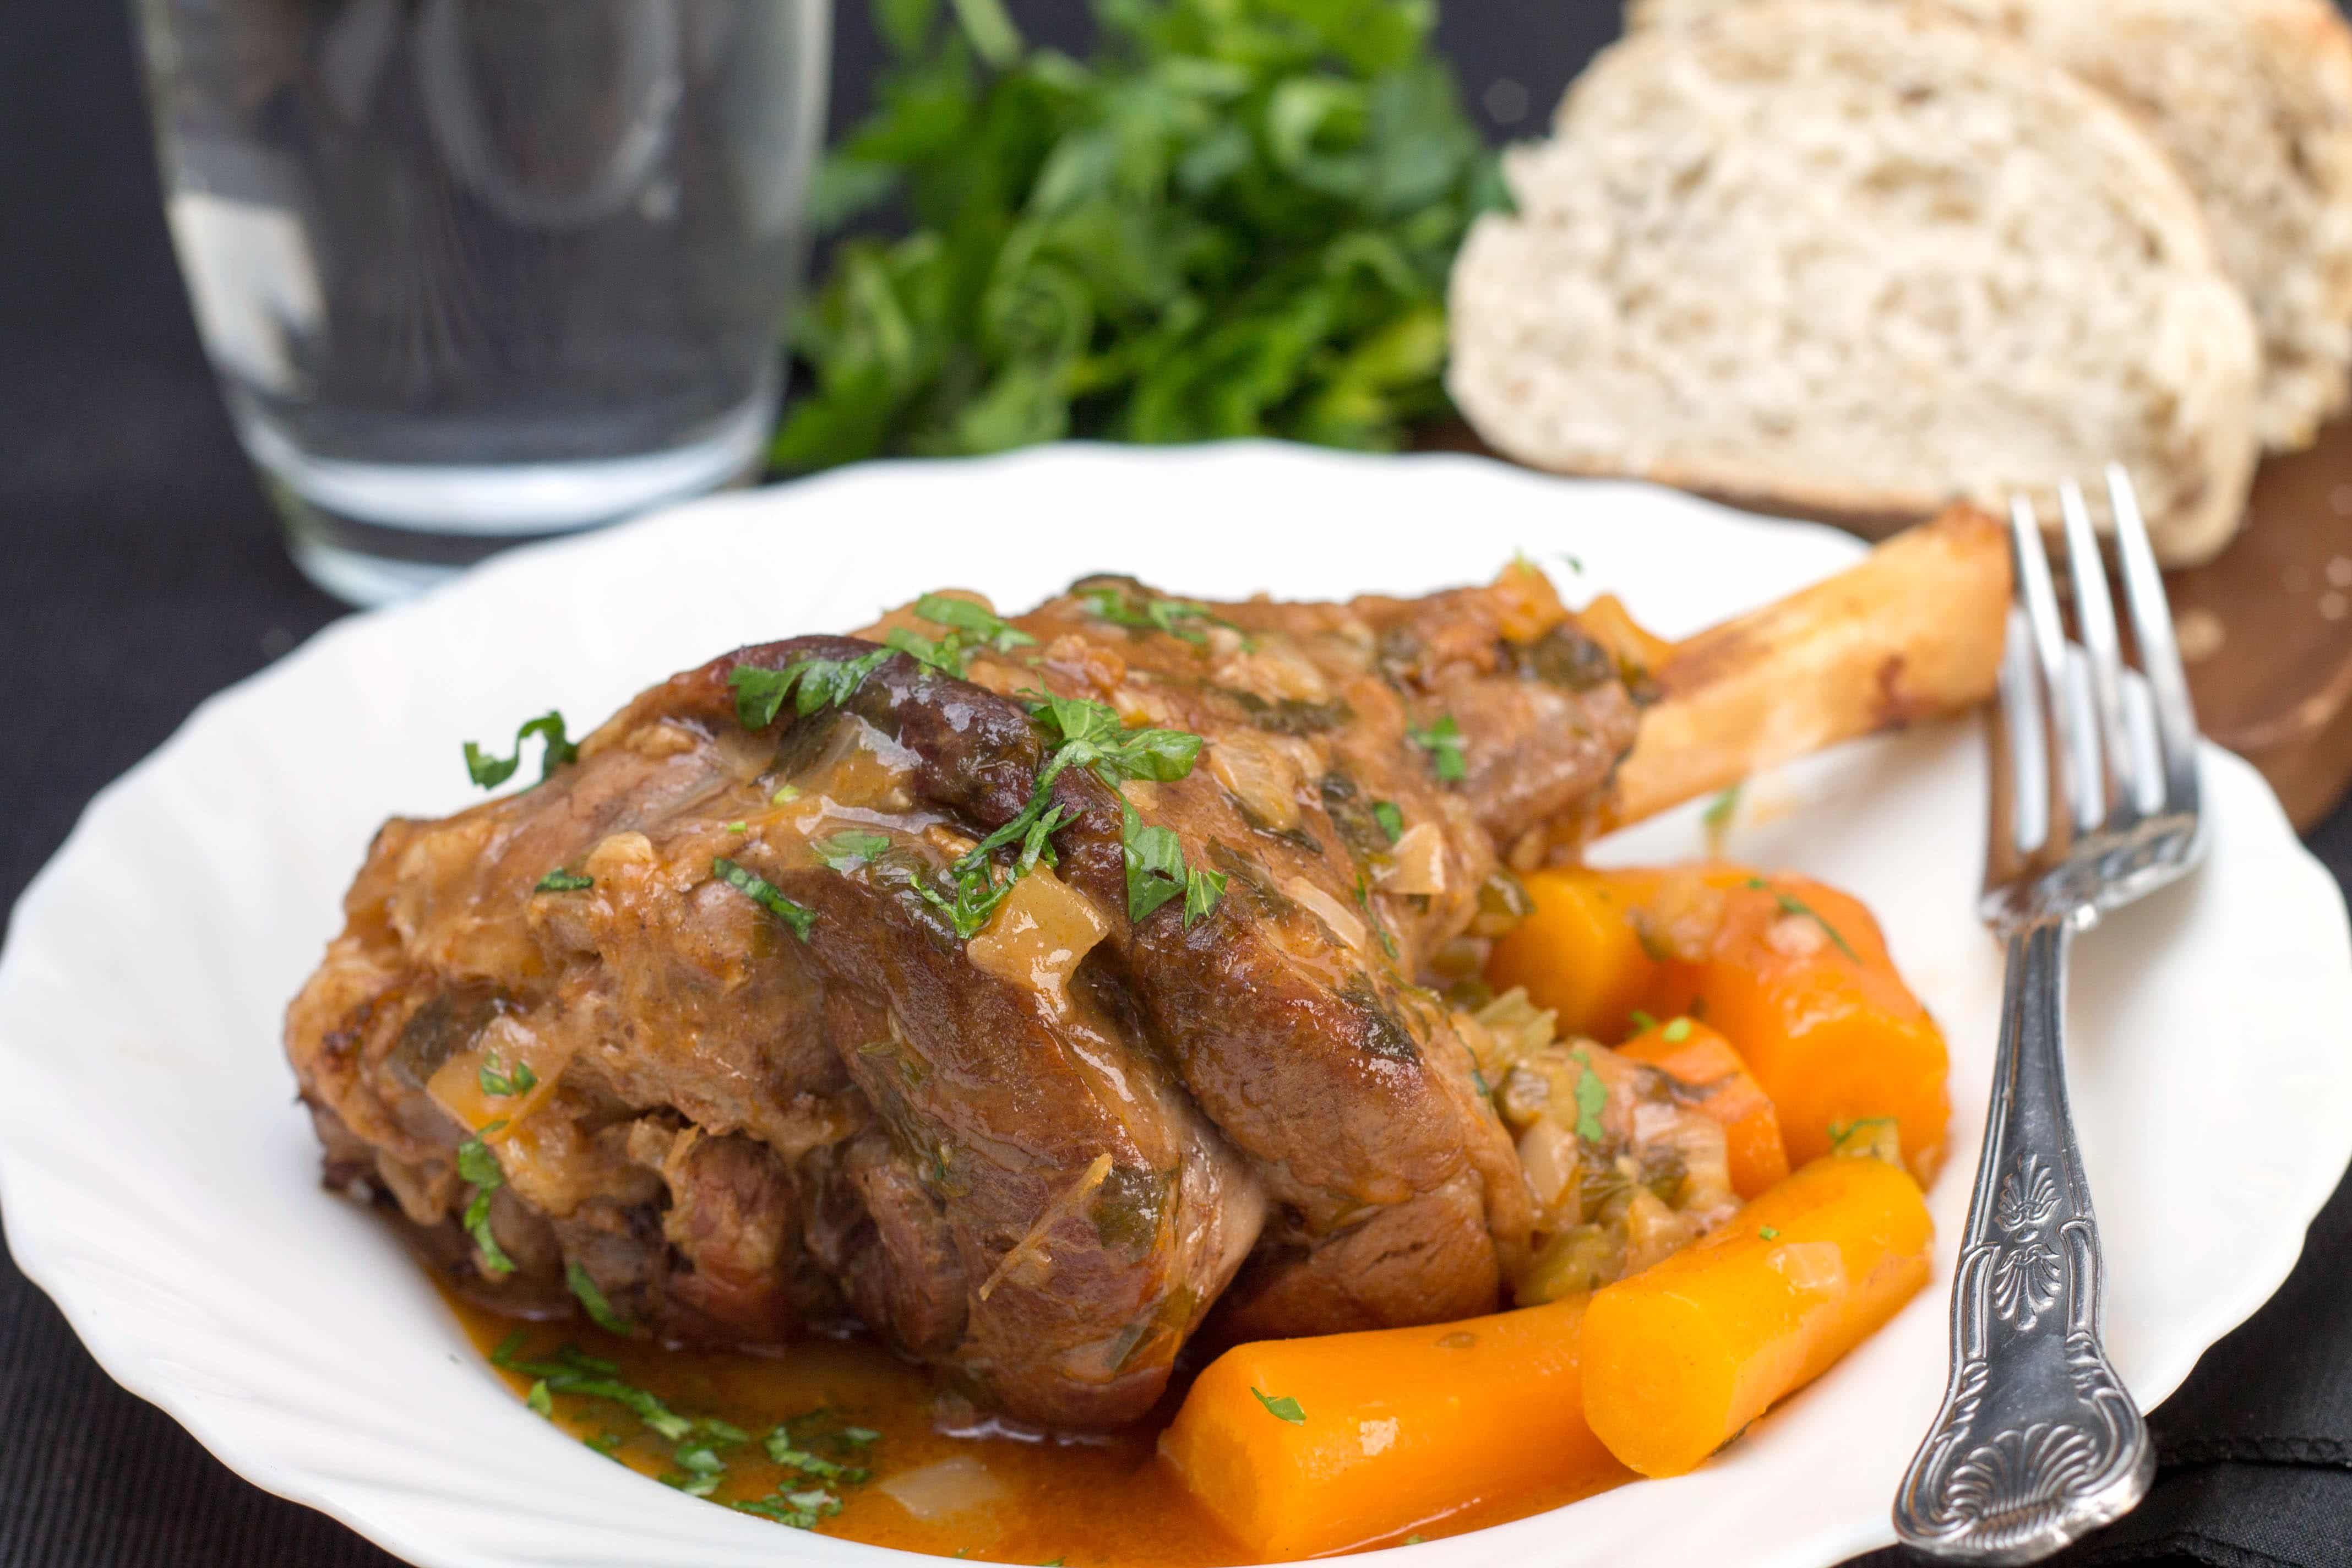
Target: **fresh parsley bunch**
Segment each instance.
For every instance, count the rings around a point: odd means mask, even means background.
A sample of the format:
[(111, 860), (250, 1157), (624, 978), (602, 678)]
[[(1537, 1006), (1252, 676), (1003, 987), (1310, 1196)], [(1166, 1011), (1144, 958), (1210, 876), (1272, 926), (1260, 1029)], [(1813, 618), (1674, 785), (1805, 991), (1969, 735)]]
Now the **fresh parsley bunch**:
[(905, 238), (845, 241), (794, 336), (814, 380), (775, 438), (775, 464), (802, 471), (884, 454), (975, 454), (1067, 437), (1166, 443), (1264, 434), (1352, 447), (1394, 447), (1409, 422), (1443, 411), (1446, 273), (1470, 219), (1500, 196), (1490, 156), (1464, 112), (1452, 76), (1429, 50), (1434, 0), (1094, 0), (1100, 42), (1091, 61), (1026, 45), (997, 0), (872, 0), (877, 25), (897, 58), (878, 86), (878, 110), (832, 153), (818, 186), (819, 222), (832, 225), (898, 196), (915, 222)]

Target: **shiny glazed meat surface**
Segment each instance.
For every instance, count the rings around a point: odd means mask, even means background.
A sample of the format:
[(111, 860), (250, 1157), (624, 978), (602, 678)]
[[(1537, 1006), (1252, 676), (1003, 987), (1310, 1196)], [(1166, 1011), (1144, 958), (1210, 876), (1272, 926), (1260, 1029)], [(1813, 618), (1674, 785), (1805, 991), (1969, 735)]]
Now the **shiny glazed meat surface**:
[[(1611, 656), (1581, 633), (1537, 573), (1511, 570), (1494, 585), (1407, 600), (1194, 605), (1123, 579), (1091, 579), (1011, 624), (1030, 640), (975, 651), (961, 679), (900, 652), (872, 663), (839, 700), (746, 729), (730, 676), (876, 654), (874, 641), (811, 637), (740, 650), (642, 693), (541, 784), (444, 820), (388, 822), (346, 899), (347, 927), (288, 1013), (287, 1047), (326, 1150), (329, 1182), (382, 1201), (454, 1288), (507, 1314), (559, 1317), (586, 1302), (636, 1331), (679, 1342), (752, 1348), (862, 1324), (984, 1405), (1048, 1426), (1108, 1426), (1148, 1410), (1188, 1338), (1288, 1335), (1444, 1320), (1489, 1310), (1528, 1239), (1528, 1192), (1454, 1013), (1430, 984), (1463, 936), (1509, 901), (1503, 860), (1529, 864), (1579, 819), (1633, 740), (1637, 712)], [(967, 939), (944, 910), (957, 860), (1029, 804), (1056, 739), (1031, 710), (1044, 693), (1105, 705), (1126, 725), (1201, 736), (1197, 763), (1181, 777), (1108, 782), (1083, 766), (1053, 776), (1051, 851)], [(1129, 847), (1150, 828), (1171, 833), (1188, 867), (1223, 878), (1205, 911), (1180, 898), (1130, 919)], [(804, 936), (743, 888), (744, 879), (803, 911)], [(943, 628), (899, 610), (867, 634)]]

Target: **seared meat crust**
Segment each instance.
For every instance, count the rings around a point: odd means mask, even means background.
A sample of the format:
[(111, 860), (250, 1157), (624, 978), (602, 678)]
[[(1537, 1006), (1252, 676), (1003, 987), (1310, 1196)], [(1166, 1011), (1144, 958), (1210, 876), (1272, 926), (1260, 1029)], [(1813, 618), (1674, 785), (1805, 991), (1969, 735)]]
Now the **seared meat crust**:
[[(1445, 1319), (1488, 1310), (1528, 1234), (1529, 1203), (1509, 1142), (1446, 1005), (1419, 979), (1494, 896), (1502, 851), (1526, 852), (1596, 791), (1632, 741), (1636, 713), (1613, 667), (1529, 572), (1482, 590), (1347, 605), (1184, 605), (1123, 579), (1092, 579), (1014, 623), (1034, 644), (975, 656), (961, 680), (901, 654), (882, 659), (840, 706), (744, 730), (730, 674), (874, 653), (862, 638), (800, 637), (730, 654), (640, 695), (542, 784), (436, 823), (388, 823), (346, 901), (348, 926), (289, 1013), (288, 1047), (339, 1182), (370, 1180), (473, 1294), (517, 1311), (546, 1312), (575, 1266), (629, 1321), (668, 1339), (759, 1345), (859, 1320), (997, 1409), (1054, 1426), (1107, 1426), (1142, 1414), (1213, 1305), (1223, 1334), (1292, 1334)], [(1129, 723), (1192, 731), (1207, 742), (1188, 777), (1114, 787), (1079, 767), (1055, 777), (1055, 854), (966, 942), (933, 903), (956, 857), (1021, 812), (1053, 750), (1023, 693), (1101, 701)], [(1175, 834), (1189, 866), (1225, 877), (1223, 899), (1188, 926), (1180, 901), (1129, 919), (1126, 814)], [(503, 1172), (488, 1226), (516, 1268), (500, 1275), (452, 1222), (469, 1196), (456, 1153), (478, 1134)], [(723, 857), (812, 913), (804, 940), (713, 871)], [(472, 1083), (523, 1060), (540, 1081), (528, 1094), (487, 1099)], [(573, 891), (541, 889), (556, 868), (593, 880)]]

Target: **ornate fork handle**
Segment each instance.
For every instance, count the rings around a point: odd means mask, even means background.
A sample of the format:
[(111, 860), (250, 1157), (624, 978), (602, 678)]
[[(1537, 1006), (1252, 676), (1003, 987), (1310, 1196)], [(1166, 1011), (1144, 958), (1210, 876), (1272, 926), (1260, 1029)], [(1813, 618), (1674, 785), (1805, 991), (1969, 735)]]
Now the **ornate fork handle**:
[(1904, 1542), (1942, 1557), (1991, 1565), (2033, 1562), (2129, 1510), (2147, 1489), (2155, 1461), (2143, 1418), (2109, 1363), (2101, 1342), (2101, 1248), (2069, 1113), (2063, 1052), (2065, 960), (2075, 920), (2058, 914), (2011, 931), (2002, 1018), (1986, 1139), (1952, 1292), (1952, 1375), (1941, 1411), (1898, 1490), (1894, 1521)]

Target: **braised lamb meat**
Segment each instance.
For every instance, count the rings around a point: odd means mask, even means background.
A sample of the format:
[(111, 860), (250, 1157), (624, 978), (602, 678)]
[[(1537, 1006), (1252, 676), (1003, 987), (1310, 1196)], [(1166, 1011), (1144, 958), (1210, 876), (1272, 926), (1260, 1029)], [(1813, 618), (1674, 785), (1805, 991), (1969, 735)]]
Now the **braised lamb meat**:
[(609, 1325), (692, 1342), (761, 1346), (863, 1324), (992, 1407), (1039, 1423), (1089, 1427), (1134, 1418), (1156, 1400), (1178, 1351), (1214, 1310), (1219, 1334), (1297, 1334), (1441, 1320), (1489, 1310), (1528, 1242), (1530, 1198), (1459, 1018), (1428, 983), (1512, 894), (1503, 860), (1535, 858), (1591, 802), (1633, 740), (1637, 713), (1615, 657), (1585, 634), (1531, 569), (1489, 585), (1412, 600), (1196, 605), (1122, 579), (1094, 579), (1008, 623), (969, 598), (930, 597), (854, 637), (805, 637), (740, 650), (643, 693), (530, 787), (439, 822), (388, 822), (346, 900), (347, 927), (289, 1012), (288, 1048), (326, 1149), (330, 1182), (379, 1197), (459, 1289), (516, 1315), (589, 1310)]

